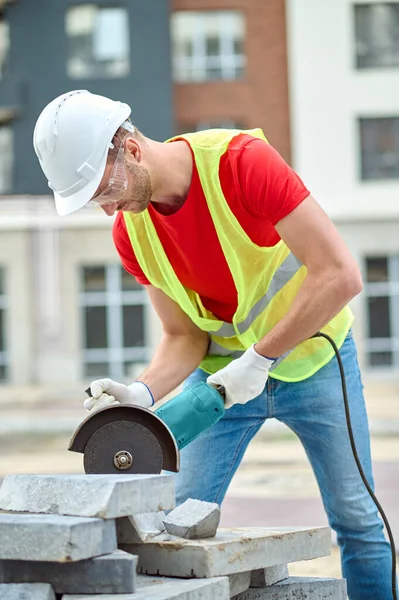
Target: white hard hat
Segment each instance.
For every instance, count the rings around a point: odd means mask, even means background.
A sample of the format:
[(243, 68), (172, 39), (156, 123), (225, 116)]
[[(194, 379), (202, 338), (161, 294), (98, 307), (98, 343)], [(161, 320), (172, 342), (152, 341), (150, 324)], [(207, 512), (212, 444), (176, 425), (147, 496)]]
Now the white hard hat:
[(54, 194), (56, 209), (59, 215), (66, 215), (83, 207), (93, 196), (104, 174), (108, 152), (113, 137), (118, 129), (130, 115), (131, 109), (128, 105), (84, 90), (75, 90), (57, 97), (44, 108), (37, 120), (33, 137), (33, 145), (43, 171)]

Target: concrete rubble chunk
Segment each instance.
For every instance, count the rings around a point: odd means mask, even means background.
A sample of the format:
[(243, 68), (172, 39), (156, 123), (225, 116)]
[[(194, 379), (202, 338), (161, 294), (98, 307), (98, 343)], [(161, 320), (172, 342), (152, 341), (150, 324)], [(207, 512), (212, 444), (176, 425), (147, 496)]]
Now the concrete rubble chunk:
[(0, 561), (0, 583), (24, 583), (45, 582), (51, 585), (56, 594), (64, 593), (77, 594), (112, 593), (116, 594), (133, 593), (136, 588), (136, 579), (137, 557), (118, 550), (107, 555), (71, 563), (38, 562), (16, 561), (12, 560)]
[(131, 544), (121, 545), (121, 549), (139, 556), (139, 573), (178, 577), (215, 577), (259, 569), (282, 564), (326, 556), (331, 553), (331, 535), (329, 527), (319, 527), (315, 528), (288, 528), (281, 531), (264, 528), (247, 528), (227, 529), (219, 528), (216, 537), (203, 540), (187, 540), (166, 534), (162, 534), (142, 544)]
[(218, 504), (206, 502), (190, 498), (172, 511), (168, 515), (163, 521), (166, 529), (169, 534), (181, 537), (187, 539), (203, 539), (215, 536), (220, 520), (220, 508)]
[(117, 549), (115, 521), (90, 518), (70, 517), (54, 515), (8, 514), (0, 514), (0, 559), (15, 560), (55, 562), (73, 562), (113, 552)]
[(250, 587), (251, 577), (251, 571), (240, 573), (236, 573), (229, 576), (230, 596), (231, 598), (245, 591)]
[(250, 587), (254, 588), (261, 588), (273, 585), (289, 577), (289, 573), (287, 565), (276, 565), (268, 568), (252, 571), (251, 576), (251, 580)]
[(52, 475), (19, 474), (6, 476), (0, 490), (0, 509), (7, 511), (65, 515), (111, 519), (141, 513), (173, 509), (175, 505), (174, 479), (172, 475), (100, 475), (90, 474)]
[(166, 516), (164, 512), (136, 514), (132, 516), (123, 517), (116, 520), (118, 544), (138, 543), (145, 542), (165, 531), (163, 520)]
[(197, 579), (188, 580), (163, 578), (157, 577), (155, 578), (143, 577), (138, 576), (138, 590), (133, 594), (126, 594), (122, 596), (116, 595), (93, 595), (89, 597), (82, 595), (64, 595), (61, 600), (123, 600), (155, 600), (229, 600), (229, 583), (226, 577), (221, 578), (196, 580)]
[(0, 584), (0, 600), (55, 600), (55, 595), (50, 585), (46, 583), (39, 583), (25, 584), (14, 583), (10, 584)]
[(296, 578), (292, 577), (272, 586), (261, 589), (259, 588), (251, 588), (244, 592), (234, 597), (234, 600), (347, 600), (346, 580), (342, 579), (304, 578)]

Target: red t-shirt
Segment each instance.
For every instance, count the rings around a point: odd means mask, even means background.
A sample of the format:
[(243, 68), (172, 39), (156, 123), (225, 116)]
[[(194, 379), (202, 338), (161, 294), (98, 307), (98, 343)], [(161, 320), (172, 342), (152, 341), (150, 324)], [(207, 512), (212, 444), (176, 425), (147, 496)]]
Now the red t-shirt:
[[(226, 152), (220, 160), (219, 175), (222, 189), (229, 207), (251, 240), (259, 246), (274, 246), (280, 239), (274, 226), (304, 200), (310, 194), (298, 175), (291, 169), (274, 148), (262, 140), (246, 134), (241, 134), (232, 139)], [(159, 214), (151, 203), (148, 210), (162, 245), (175, 272), (182, 284), (198, 293), (205, 307), (221, 320), (231, 322), (237, 307), (237, 294), (233, 280), (218, 239), (205, 199), (197, 170), (194, 163), (191, 185), (185, 203), (176, 213), (166, 216)], [(114, 242), (124, 267), (141, 284), (146, 285), (150, 283), (139, 266), (130, 242), (122, 213), (116, 215), (113, 230)]]

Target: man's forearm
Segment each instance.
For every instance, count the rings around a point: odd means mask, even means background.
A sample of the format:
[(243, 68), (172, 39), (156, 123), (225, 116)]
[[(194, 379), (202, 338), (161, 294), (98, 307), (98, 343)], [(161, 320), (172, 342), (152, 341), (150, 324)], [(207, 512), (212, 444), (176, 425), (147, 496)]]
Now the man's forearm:
[(352, 277), (350, 273), (338, 271), (331, 273), (325, 273), (321, 276), (307, 275), (288, 313), (255, 345), (255, 349), (258, 353), (271, 358), (276, 358), (291, 350), (304, 341), (308, 339), (326, 325), (347, 305), (349, 301), (361, 291), (361, 281), (355, 269)]
[(200, 332), (200, 334), (195, 336), (187, 335), (176, 335), (164, 334), (148, 367), (138, 378), (150, 388), (156, 402), (172, 391), (185, 380), (185, 378), (197, 368), (206, 354), (208, 349), (209, 341), (208, 335), (204, 332)]

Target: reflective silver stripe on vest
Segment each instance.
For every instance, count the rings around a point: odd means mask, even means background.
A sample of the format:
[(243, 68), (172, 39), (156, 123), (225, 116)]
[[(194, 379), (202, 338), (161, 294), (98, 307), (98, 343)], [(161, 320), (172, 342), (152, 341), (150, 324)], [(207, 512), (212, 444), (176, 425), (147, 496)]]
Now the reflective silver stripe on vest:
[(214, 333), (221, 337), (232, 337), (236, 335), (236, 332), (233, 325), (232, 324), (224, 321), (220, 329), (216, 330), (209, 330), (209, 333)]
[(293, 349), (283, 354), (275, 360), (269, 369), (270, 372), (276, 369), (281, 363), (295, 348), (293, 348)]
[(227, 356), (234, 358), (238, 358), (243, 355), (244, 351), (232, 351), (216, 343), (215, 341), (211, 340), (207, 353), (208, 355)]
[(237, 325), (240, 334), (244, 334), (258, 316), (263, 312), (274, 297), (290, 280), (299, 270), (301, 268), (302, 264), (291, 252), (280, 266), (275, 273), (266, 293), (254, 306), (250, 311), (246, 319)]
[[(240, 334), (245, 333), (250, 327), (257, 317), (263, 312), (274, 297), (290, 280), (299, 270), (302, 264), (291, 252), (276, 271), (271, 281), (268, 289), (266, 293), (254, 306), (250, 311), (245, 320), (237, 325)], [(221, 337), (234, 337), (236, 334), (233, 324), (224, 322), (222, 326), (218, 331), (210, 330), (210, 333), (214, 333)]]
[[(231, 351), (221, 346), (213, 341), (212, 340), (208, 350), (208, 355), (227, 356), (234, 359), (240, 358), (244, 353), (244, 351)], [(281, 363), (293, 350), (290, 350), (282, 355), (276, 359), (268, 371), (272, 371), (278, 367)]]

